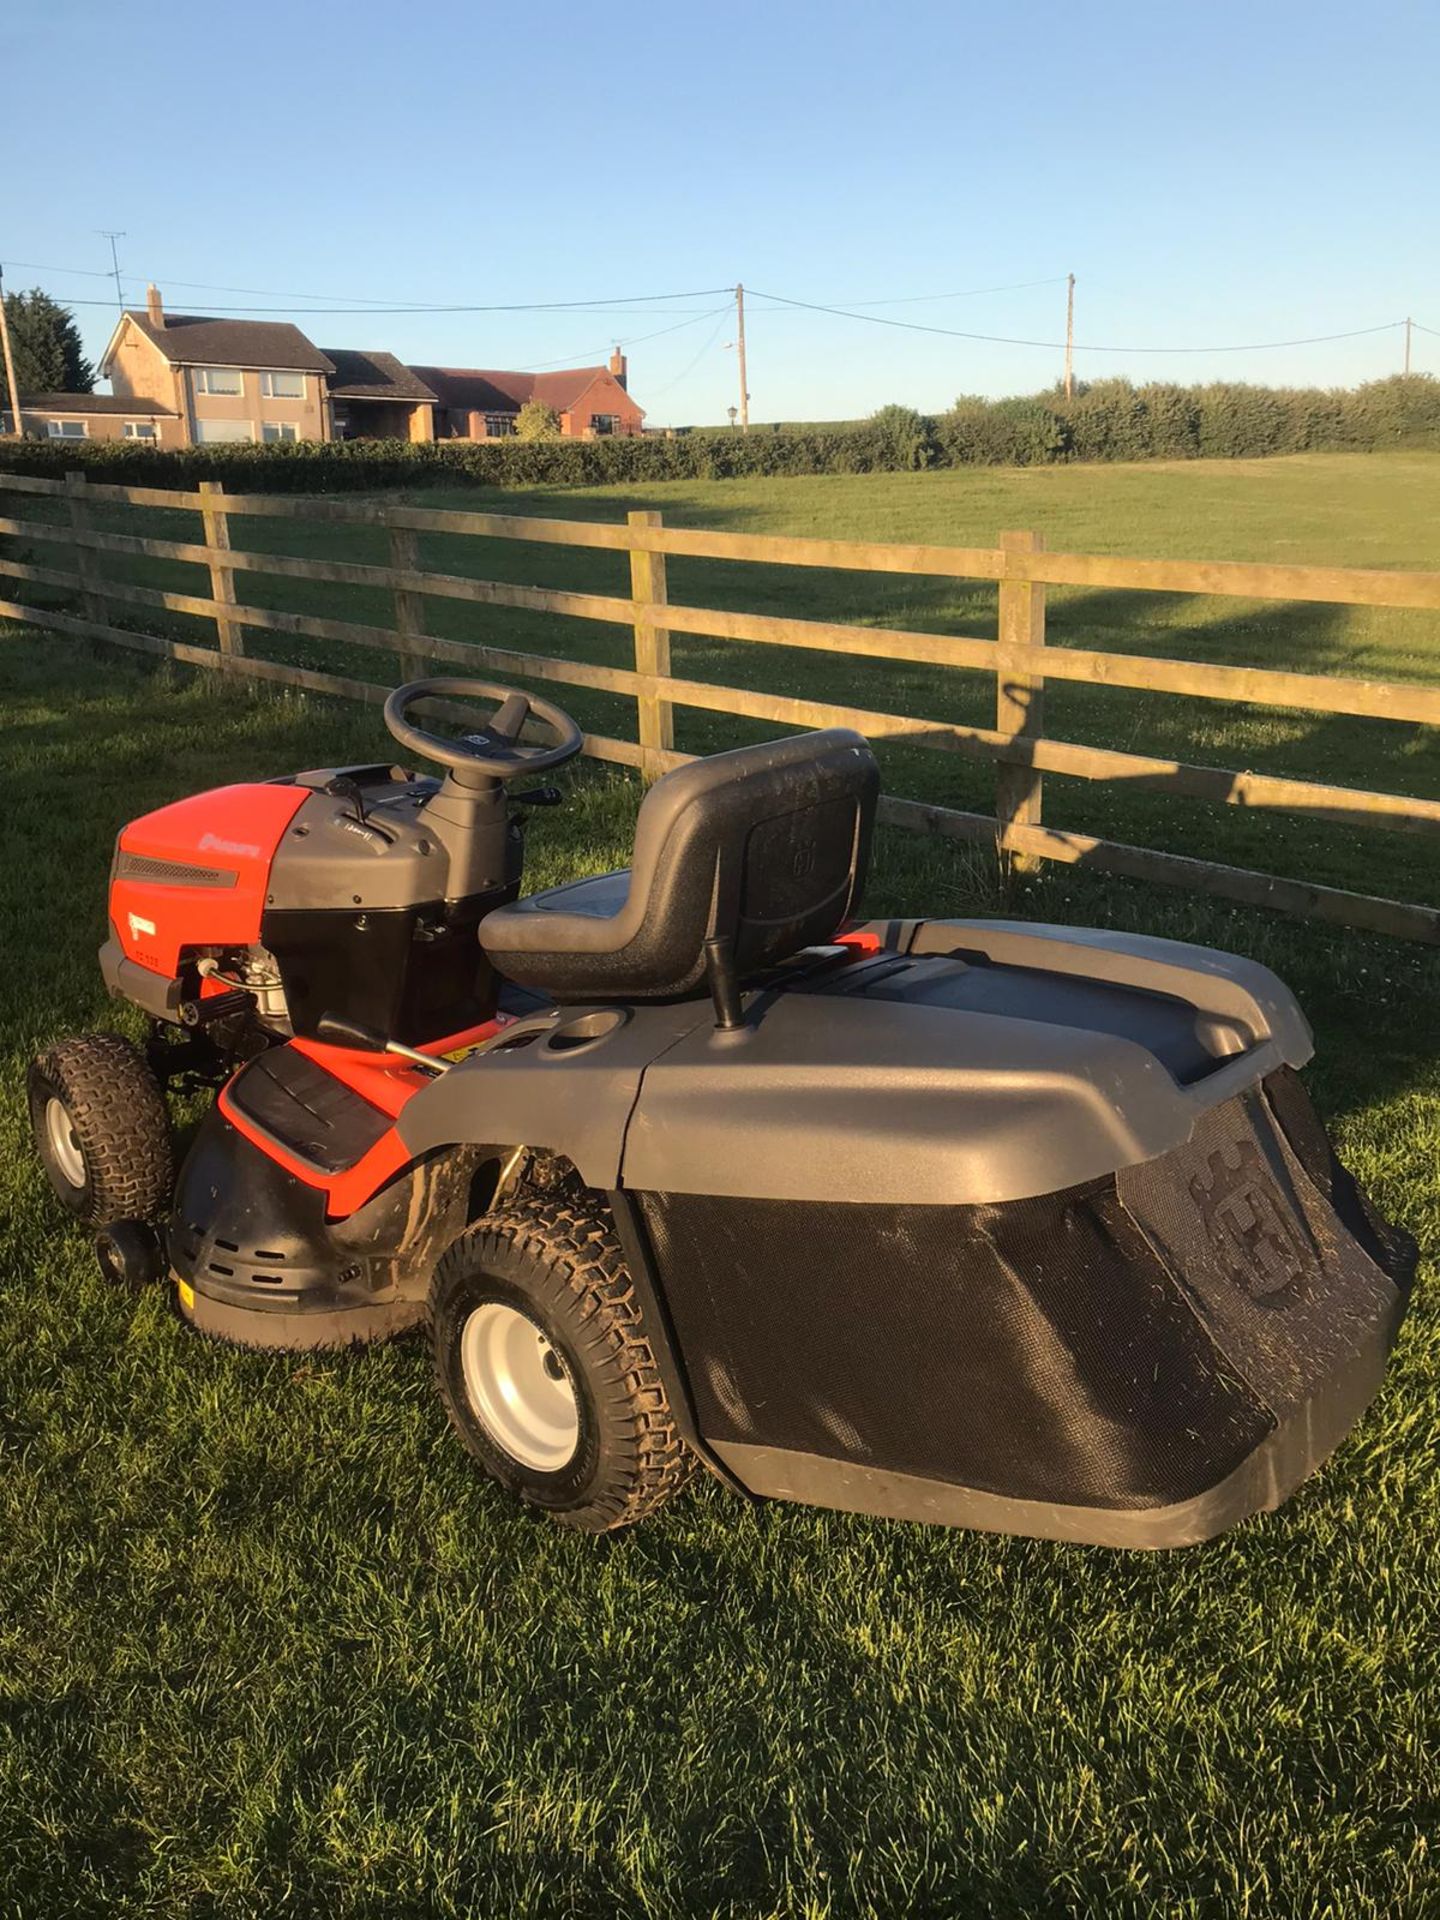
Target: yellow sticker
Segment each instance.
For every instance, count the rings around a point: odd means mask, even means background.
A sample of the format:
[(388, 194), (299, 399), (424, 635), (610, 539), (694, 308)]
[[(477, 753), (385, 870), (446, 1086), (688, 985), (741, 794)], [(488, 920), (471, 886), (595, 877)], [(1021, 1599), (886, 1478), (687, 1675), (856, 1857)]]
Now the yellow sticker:
[(182, 1307), (187, 1311), (193, 1311), (195, 1303), (195, 1293), (193, 1287), (182, 1279), (177, 1279), (177, 1288), (179, 1299)]

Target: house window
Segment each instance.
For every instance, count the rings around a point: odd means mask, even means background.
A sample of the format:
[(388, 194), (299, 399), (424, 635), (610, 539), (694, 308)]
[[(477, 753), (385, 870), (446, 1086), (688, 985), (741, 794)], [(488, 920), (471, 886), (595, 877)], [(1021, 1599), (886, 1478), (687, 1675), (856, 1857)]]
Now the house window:
[(247, 421), (225, 420), (203, 420), (196, 423), (196, 441), (203, 444), (243, 442), (253, 441), (256, 437), (253, 423)]
[(269, 443), (280, 442), (292, 443), (297, 442), (299, 437), (297, 427), (291, 423), (263, 422), (261, 429), (262, 440)]
[(151, 421), (125, 421), (122, 431), (124, 439), (148, 441), (155, 441), (157, 437), (157, 428)]
[(62, 420), (52, 419), (47, 422), (47, 433), (49, 438), (74, 439), (84, 439), (88, 437), (88, 424), (83, 420)]
[(485, 416), (486, 438), (513, 436), (515, 429), (514, 416), (506, 414), (490, 414)]
[(267, 370), (260, 373), (260, 388), (262, 397), (299, 399), (304, 397), (304, 375), (298, 372), (275, 370)]
[(239, 396), (243, 391), (243, 381), (240, 369), (231, 367), (201, 367), (194, 372), (195, 391), (202, 394)]
[(590, 423), (595, 435), (612, 435), (617, 433), (619, 429), (619, 416), (612, 413), (592, 414)]

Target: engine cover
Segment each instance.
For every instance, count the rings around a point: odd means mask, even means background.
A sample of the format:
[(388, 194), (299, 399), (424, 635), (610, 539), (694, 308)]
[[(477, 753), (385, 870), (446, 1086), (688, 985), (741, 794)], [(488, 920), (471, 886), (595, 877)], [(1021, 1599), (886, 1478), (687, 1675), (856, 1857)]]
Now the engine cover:
[(181, 800), (130, 822), (118, 835), (110, 889), (110, 917), (122, 959), (171, 981), (178, 974), (183, 950), (197, 946), (244, 946), (258, 941), (271, 870), (278, 846), (308, 794), (294, 785), (251, 783), (217, 789)]

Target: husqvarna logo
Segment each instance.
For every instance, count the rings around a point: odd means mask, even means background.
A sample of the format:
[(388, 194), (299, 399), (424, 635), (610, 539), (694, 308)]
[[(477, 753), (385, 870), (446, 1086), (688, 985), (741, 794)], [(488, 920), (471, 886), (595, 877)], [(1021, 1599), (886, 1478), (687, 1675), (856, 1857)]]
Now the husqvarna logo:
[(1244, 1140), (1235, 1145), (1236, 1161), (1232, 1166), (1223, 1150), (1209, 1154), (1207, 1161), (1208, 1183), (1198, 1175), (1189, 1181), (1189, 1191), (1209, 1237), (1225, 1261), (1230, 1280), (1254, 1300), (1270, 1306), (1288, 1304), (1282, 1297), (1300, 1287), (1313, 1270), (1313, 1254), (1281, 1203), (1272, 1178), (1254, 1141)]
[(258, 845), (237, 842), (225, 839), (207, 831), (201, 838), (198, 844), (199, 851), (211, 851), (228, 855), (256, 859), (260, 858), (261, 850)]

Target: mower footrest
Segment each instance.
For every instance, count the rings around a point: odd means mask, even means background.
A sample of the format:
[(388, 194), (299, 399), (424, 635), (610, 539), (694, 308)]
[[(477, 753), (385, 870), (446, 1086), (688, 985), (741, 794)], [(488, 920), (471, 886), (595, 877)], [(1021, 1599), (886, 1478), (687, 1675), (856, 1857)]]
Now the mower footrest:
[(227, 1087), (227, 1104), (245, 1123), (293, 1157), (326, 1174), (336, 1174), (352, 1166), (379, 1141), (392, 1125), (392, 1119), (309, 1057), (288, 1045), (273, 1048), (249, 1063)]

